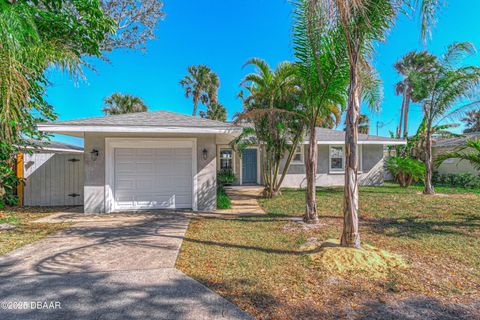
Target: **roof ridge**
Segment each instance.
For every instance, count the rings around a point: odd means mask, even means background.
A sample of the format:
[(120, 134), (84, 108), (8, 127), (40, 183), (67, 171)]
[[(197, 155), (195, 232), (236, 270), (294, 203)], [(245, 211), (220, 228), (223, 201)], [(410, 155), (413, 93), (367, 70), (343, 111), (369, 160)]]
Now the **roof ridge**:
[[(44, 122), (39, 124), (74, 124), (80, 122), (92, 121), (96, 121), (102, 119), (108, 120), (112, 121), (124, 119), (137, 118), (141, 119), (150, 114), (168, 114), (175, 117), (182, 117), (186, 121), (196, 121), (205, 124), (209, 124), (217, 126), (227, 127), (234, 126), (232, 123), (209, 119), (198, 117), (193, 116), (168, 110), (154, 110), (150, 111), (138, 112), (113, 115), (108, 115), (89, 117), (80, 118), (67, 120), (62, 120), (54, 122)], [(156, 124), (149, 124), (146, 126), (153, 126)], [(104, 123), (105, 126), (110, 124)]]

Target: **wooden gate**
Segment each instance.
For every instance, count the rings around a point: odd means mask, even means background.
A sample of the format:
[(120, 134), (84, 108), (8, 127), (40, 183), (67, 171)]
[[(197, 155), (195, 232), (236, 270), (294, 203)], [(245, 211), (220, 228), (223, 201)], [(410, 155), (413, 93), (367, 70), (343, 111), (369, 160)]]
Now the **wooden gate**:
[(84, 183), (83, 154), (73, 153), (34, 153), (24, 155), (24, 164), (23, 175), (25, 179), (24, 194), (24, 205), (29, 206), (58, 206), (83, 205), (83, 191)]

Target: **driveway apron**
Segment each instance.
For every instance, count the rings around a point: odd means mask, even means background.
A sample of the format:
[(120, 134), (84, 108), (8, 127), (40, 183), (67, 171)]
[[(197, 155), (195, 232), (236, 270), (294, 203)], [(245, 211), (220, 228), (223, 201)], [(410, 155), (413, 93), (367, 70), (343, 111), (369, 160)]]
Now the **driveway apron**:
[(175, 263), (188, 223), (188, 217), (178, 213), (134, 214), (112, 215), (84, 220), (63, 231), (0, 257), (0, 319), (252, 319), (249, 315), (198, 282), (175, 269)]

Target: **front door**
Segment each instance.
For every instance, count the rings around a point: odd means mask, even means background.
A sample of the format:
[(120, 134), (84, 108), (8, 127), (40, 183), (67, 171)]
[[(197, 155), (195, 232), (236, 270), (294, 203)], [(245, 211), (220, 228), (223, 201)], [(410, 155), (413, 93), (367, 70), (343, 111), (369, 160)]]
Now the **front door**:
[(252, 184), (257, 183), (257, 149), (245, 149), (242, 153), (242, 184)]

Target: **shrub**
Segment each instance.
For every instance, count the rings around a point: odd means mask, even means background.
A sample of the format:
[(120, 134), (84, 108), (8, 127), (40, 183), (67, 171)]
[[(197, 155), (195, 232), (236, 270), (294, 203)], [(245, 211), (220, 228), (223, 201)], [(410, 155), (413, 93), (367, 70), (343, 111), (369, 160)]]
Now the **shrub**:
[(226, 193), (222, 185), (218, 185), (220, 186), (217, 189), (217, 209), (230, 209), (231, 207), (231, 201), (227, 194)]
[(233, 172), (233, 170), (229, 169), (223, 169), (217, 172), (217, 180), (220, 185), (227, 185), (231, 184), (235, 182), (236, 178)]
[(18, 197), (14, 193), (17, 186), (21, 181), (16, 177), (15, 173), (6, 162), (0, 160), (0, 209), (7, 205), (11, 206), (18, 205)]
[(425, 165), (421, 161), (412, 159), (408, 157), (391, 157), (386, 161), (388, 171), (393, 175), (395, 181), (399, 182), (401, 187), (408, 187), (414, 182), (421, 180), (424, 176), (425, 170)]
[(448, 174), (442, 174), (434, 173), (432, 179), (432, 183), (436, 186), (458, 187), (467, 188), (471, 188), (473, 189), (480, 188), (480, 177), (470, 173)]

